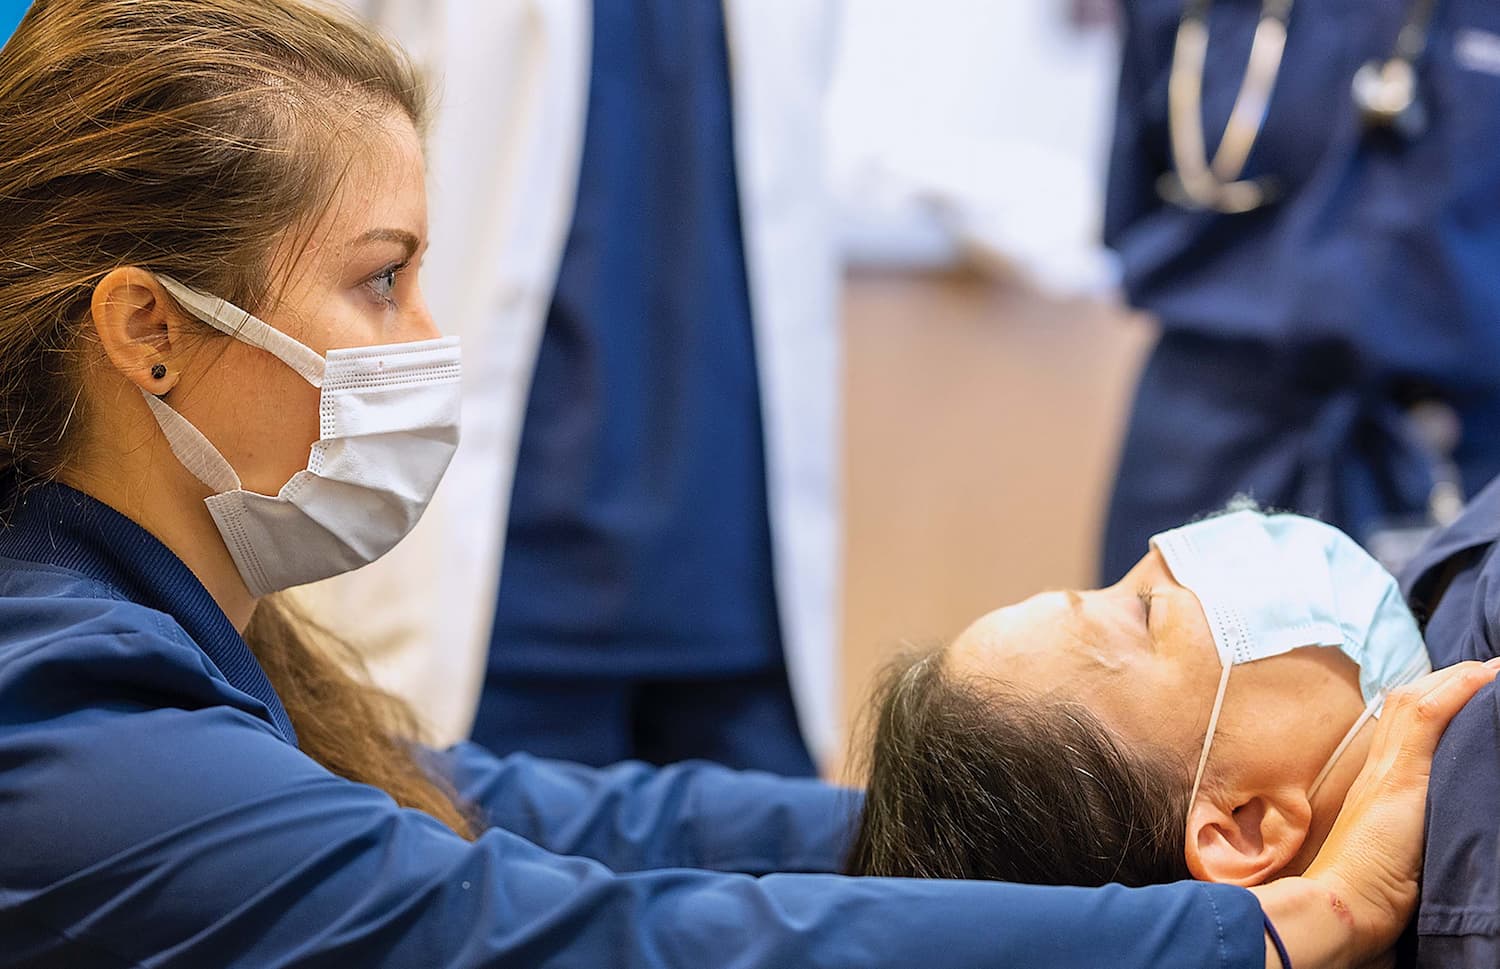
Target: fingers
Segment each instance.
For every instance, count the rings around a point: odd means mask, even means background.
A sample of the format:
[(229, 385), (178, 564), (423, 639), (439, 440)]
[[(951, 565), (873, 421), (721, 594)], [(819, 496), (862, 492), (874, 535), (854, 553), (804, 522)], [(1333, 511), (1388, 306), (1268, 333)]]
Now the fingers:
[(1419, 703), (1419, 714), (1425, 719), (1434, 719), (1446, 724), (1484, 685), (1492, 681), (1500, 670), (1500, 657), (1483, 663), (1467, 662), (1443, 670), (1446, 676), (1431, 675), (1436, 681), (1422, 697)]
[(1362, 912), (1370, 953), (1386, 950), (1414, 908), (1421, 865), (1424, 807), (1432, 759), (1445, 729), (1464, 704), (1500, 673), (1500, 659), (1486, 664), (1470, 662), (1440, 670), (1389, 694), (1365, 765), (1353, 784), (1326, 842), (1306, 875), (1331, 887), (1334, 895)]
[(1500, 658), (1483, 663), (1466, 662), (1434, 672), (1413, 683), (1393, 691), (1387, 699), (1384, 716), (1375, 740), (1377, 746), (1398, 746), (1403, 754), (1430, 760), (1443, 733), (1452, 719), (1473, 696), (1500, 673)]

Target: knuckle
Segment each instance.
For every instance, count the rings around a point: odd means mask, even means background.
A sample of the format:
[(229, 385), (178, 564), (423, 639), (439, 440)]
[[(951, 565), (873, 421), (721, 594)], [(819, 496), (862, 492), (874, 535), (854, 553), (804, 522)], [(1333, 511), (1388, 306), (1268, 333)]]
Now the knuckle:
[(1387, 696), (1387, 704), (1394, 702), (1403, 706), (1408, 706), (1420, 699), (1428, 690), (1416, 683), (1410, 683), (1396, 688), (1390, 691)]

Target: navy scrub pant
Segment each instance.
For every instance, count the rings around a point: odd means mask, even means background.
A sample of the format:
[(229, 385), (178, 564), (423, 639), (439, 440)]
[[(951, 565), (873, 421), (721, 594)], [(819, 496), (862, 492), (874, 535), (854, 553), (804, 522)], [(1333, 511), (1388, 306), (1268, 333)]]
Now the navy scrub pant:
[(489, 675), (473, 732), (473, 740), (499, 754), (519, 751), (598, 766), (634, 759), (662, 765), (690, 758), (710, 760), (737, 769), (763, 770), (788, 776), (815, 776), (815, 767), (800, 733), (785, 670), (780, 669), (732, 678), (695, 679), (585, 680)]

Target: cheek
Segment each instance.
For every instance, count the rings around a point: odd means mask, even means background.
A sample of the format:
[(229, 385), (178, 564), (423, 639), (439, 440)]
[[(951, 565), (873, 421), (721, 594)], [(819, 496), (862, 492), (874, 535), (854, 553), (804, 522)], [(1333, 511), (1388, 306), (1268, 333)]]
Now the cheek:
[(308, 273), (313, 278), (304, 289), (290, 293), (275, 313), (265, 319), (269, 323), (320, 355), (332, 349), (360, 347), (386, 342), (385, 333), (393, 324), (397, 312), (361, 287), (325, 282), (321, 271)]
[(184, 406), (184, 414), (211, 440), (238, 474), (244, 489), (273, 496), (298, 471), (305, 468), (310, 448), (318, 436), (319, 391), (283, 363), (266, 353), (236, 342), (227, 348), (205, 377), (202, 389), (192, 395), (193, 414)]
[(1193, 621), (1179, 621), (1163, 632), (1156, 661), (1158, 669), (1155, 675), (1156, 739), (1160, 745), (1195, 759), (1200, 751), (1220, 679), (1222, 669), (1214, 642), (1200, 611)]
[(1179, 682), (1179, 691), (1195, 695), (1206, 694), (1211, 700), (1223, 670), (1213, 636), (1200, 602), (1188, 589), (1174, 595), (1168, 622), (1163, 623), (1158, 632), (1161, 656), (1175, 669), (1173, 675)]
[(333, 349), (354, 348), (399, 341), (391, 335), (397, 328), (402, 315), (397, 309), (382, 303), (372, 295), (356, 290), (329, 296), (320, 302), (317, 312), (303, 316), (298, 329), (298, 339), (321, 354)]
[(243, 485), (249, 490), (274, 496), (296, 472), (306, 468), (311, 447), (319, 437), (319, 391), (289, 369), (282, 368), (283, 374), (277, 379), (267, 379), (247, 411), (248, 420), (245, 426), (245, 454), (239, 467)]
[(1101, 715), (1125, 737), (1158, 750), (1174, 753), (1185, 758), (1195, 756), (1202, 742), (1202, 728), (1213, 700), (1213, 684), (1204, 687), (1167, 656), (1159, 654), (1133, 669), (1130, 676), (1108, 685), (1108, 691), (1100, 697)]

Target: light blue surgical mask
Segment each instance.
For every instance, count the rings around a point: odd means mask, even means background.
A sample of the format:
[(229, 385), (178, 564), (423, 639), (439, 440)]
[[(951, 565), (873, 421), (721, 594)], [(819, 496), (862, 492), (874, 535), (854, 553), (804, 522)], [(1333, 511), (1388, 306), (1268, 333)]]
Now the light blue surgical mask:
[(1232, 667), (1310, 646), (1337, 647), (1358, 665), (1361, 690), (1367, 707), (1335, 749), (1308, 791), (1311, 799), (1363, 725), (1378, 714), (1389, 691), (1429, 673), (1432, 667), (1422, 637), (1392, 575), (1351, 539), (1331, 526), (1302, 516), (1241, 509), (1158, 534), (1151, 539), (1178, 582), (1195, 593), (1205, 613), (1223, 668), (1189, 802), (1197, 799)]

